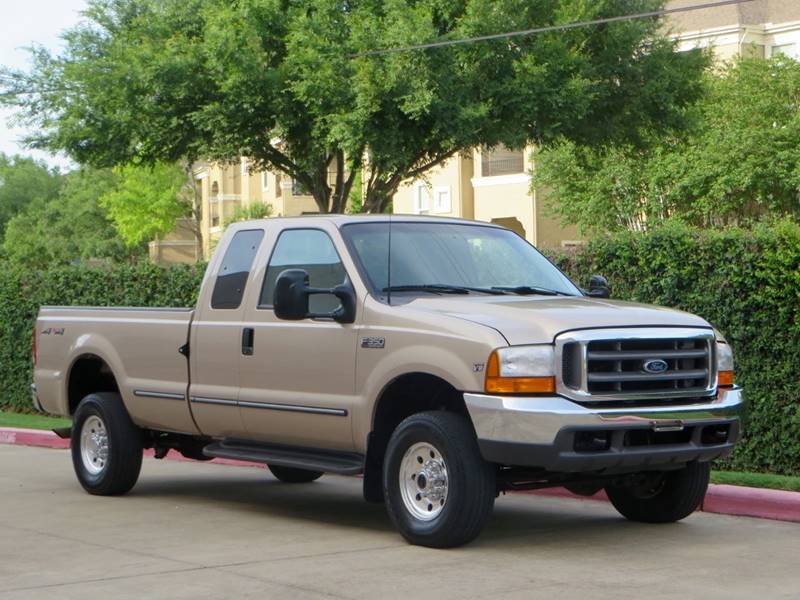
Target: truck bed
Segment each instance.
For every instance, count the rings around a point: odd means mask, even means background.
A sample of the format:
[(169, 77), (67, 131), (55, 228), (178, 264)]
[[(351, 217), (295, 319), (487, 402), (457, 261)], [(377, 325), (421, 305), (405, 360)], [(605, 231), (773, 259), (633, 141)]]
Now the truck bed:
[(74, 403), (76, 394), (70, 394), (70, 383), (65, 377), (77, 360), (83, 360), (90, 369), (93, 355), (103, 356), (111, 369), (131, 418), (139, 425), (184, 432), (196, 432), (186, 398), (189, 379), (187, 358), (178, 351), (188, 340), (189, 329), (194, 313), (192, 308), (78, 307), (46, 307), (40, 308), (36, 328), (37, 358), (35, 382), (39, 400), (45, 411), (68, 416), (71, 411), (70, 400)]

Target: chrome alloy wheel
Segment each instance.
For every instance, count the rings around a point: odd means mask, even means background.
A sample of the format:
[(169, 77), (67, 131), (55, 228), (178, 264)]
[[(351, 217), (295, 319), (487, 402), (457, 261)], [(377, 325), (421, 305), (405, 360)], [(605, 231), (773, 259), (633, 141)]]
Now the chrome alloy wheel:
[(424, 442), (413, 444), (406, 452), (400, 464), (399, 475), (400, 491), (405, 508), (416, 518), (425, 521), (430, 521), (437, 517), (444, 507), (447, 499), (448, 487), (447, 467), (443, 457), (436, 447)]
[(84, 467), (89, 474), (93, 475), (97, 475), (103, 471), (107, 463), (108, 457), (108, 437), (106, 428), (104, 422), (97, 415), (91, 415), (84, 422), (81, 430), (80, 443), (81, 458)]

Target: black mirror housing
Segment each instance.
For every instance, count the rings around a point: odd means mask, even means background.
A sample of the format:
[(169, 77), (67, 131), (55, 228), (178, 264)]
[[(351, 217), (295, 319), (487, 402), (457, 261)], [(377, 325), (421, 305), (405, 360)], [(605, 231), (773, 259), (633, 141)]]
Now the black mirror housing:
[(587, 295), (591, 297), (602, 298), (609, 298), (611, 292), (606, 278), (600, 275), (593, 275), (591, 278)]
[[(314, 288), (309, 286), (309, 275), (304, 269), (289, 269), (280, 273), (276, 281), (273, 302), (276, 317), (285, 320), (301, 320), (307, 318), (331, 319), (340, 323), (351, 323), (355, 322), (356, 306), (356, 294), (348, 280), (333, 288)], [(336, 296), (341, 304), (337, 309), (329, 313), (310, 313), (309, 308), (309, 297), (313, 294), (330, 294)]]
[(300, 269), (289, 269), (280, 273), (276, 281), (273, 300), (273, 304), (276, 317), (285, 320), (301, 320), (307, 317), (309, 312), (309, 296), (308, 292), (309, 284), (309, 277), (307, 271)]

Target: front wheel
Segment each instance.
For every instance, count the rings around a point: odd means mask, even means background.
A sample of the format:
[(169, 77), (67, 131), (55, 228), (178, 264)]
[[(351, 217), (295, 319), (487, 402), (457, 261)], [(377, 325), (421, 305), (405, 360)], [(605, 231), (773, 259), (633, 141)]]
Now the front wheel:
[(143, 451), (141, 430), (132, 423), (119, 394), (103, 392), (87, 395), (80, 403), (74, 414), (71, 437), (71, 450), (73, 466), (79, 481), (86, 491), (95, 495), (114, 495), (126, 493), (136, 484), (141, 468)]
[(389, 516), (402, 535), (413, 544), (442, 548), (458, 546), (474, 539), (482, 530), (492, 511), (496, 490), (495, 467), (482, 459), (473, 430), (464, 416), (441, 411), (431, 411), (413, 415), (402, 421), (391, 436), (384, 461), (383, 479), (384, 495)]
[(665, 523), (678, 521), (690, 515), (699, 507), (705, 496), (710, 478), (710, 464), (694, 462), (679, 470), (638, 474), (631, 483), (623, 486), (606, 486), (606, 492), (611, 502), (620, 514), (630, 520), (649, 523)]

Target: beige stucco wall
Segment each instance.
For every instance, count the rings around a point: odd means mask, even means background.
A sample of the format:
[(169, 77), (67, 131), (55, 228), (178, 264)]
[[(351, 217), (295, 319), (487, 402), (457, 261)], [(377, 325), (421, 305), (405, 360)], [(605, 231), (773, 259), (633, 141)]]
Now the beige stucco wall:
[[(471, 156), (464, 156), (458, 155), (448, 160), (427, 172), (424, 178), (405, 182), (400, 187), (393, 198), (393, 214), (413, 214), (417, 213), (415, 202), (418, 187), (423, 186), (427, 189), (430, 197), (430, 209), (427, 213), (443, 216), (469, 218), (473, 218), (474, 211), (473, 207), (474, 197), (472, 188), (469, 184), (473, 173), (473, 161)], [(450, 194), (450, 211), (434, 211), (433, 198), (435, 191), (447, 189)]]

